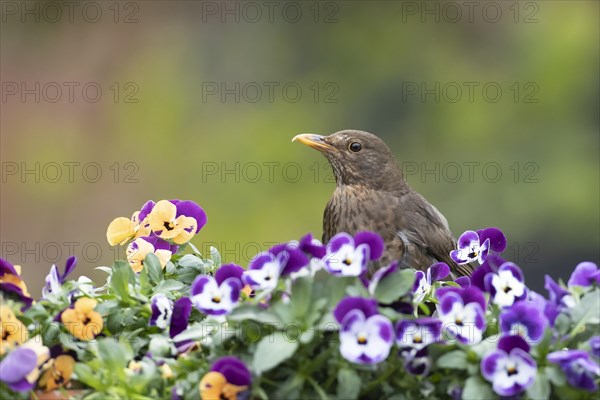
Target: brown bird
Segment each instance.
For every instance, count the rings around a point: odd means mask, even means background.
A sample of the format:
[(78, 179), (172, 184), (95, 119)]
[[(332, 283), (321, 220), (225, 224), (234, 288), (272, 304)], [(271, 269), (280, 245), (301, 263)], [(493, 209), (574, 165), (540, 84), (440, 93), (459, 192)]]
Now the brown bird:
[(313, 134), (296, 135), (293, 139), (318, 150), (325, 155), (332, 167), (336, 181), (336, 188), (324, 211), (323, 230), (323, 242), (325, 243), (338, 232), (347, 232), (351, 234), (367, 230), (379, 233), (385, 241), (386, 250), (378, 266), (387, 265), (393, 260), (399, 260), (401, 267), (425, 270), (434, 263), (440, 261), (448, 264), (454, 276), (470, 275), (473, 268), (469, 265), (456, 265), (449, 254), (457, 245), (449, 229), (446, 218), (420, 194), (410, 187), (404, 178), (401, 170), (388, 146), (378, 137), (370, 133), (356, 130), (344, 130), (325, 137)]

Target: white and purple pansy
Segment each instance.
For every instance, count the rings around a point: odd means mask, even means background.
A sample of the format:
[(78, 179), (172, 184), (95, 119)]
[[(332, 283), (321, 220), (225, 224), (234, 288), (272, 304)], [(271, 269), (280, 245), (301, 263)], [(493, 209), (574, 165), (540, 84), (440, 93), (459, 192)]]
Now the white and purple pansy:
[(394, 341), (394, 335), (392, 323), (387, 317), (378, 314), (375, 300), (358, 297), (347, 297), (338, 304), (334, 311), (334, 315), (340, 326), (340, 354), (350, 362), (361, 364), (377, 364), (387, 358)]
[(170, 326), (173, 310), (173, 302), (163, 294), (159, 293), (154, 295), (151, 299), (151, 308), (152, 312), (150, 320), (149, 325), (158, 327), (164, 330), (165, 329)]
[(438, 262), (429, 267), (426, 272), (420, 271), (415, 271), (415, 282), (413, 286), (413, 300), (418, 303), (422, 302), (431, 290), (433, 283), (447, 277), (450, 273), (450, 268), (446, 263)]
[(572, 294), (566, 289), (559, 284), (552, 278), (546, 274), (544, 287), (548, 291), (549, 301), (552, 304), (556, 307), (558, 313), (564, 310), (574, 307), (576, 303), (574, 298)]
[(438, 289), (436, 293), (439, 300), (437, 307), (438, 315), (444, 329), (444, 336), (449, 336), (455, 338), (462, 343), (476, 344), (480, 342), (485, 328), (485, 298), (482, 292), (478, 288), (471, 286), (472, 287), (461, 288), (447, 287)]
[(216, 272), (214, 277), (207, 275), (201, 275), (196, 278), (192, 284), (190, 289), (191, 299), (195, 307), (204, 314), (216, 316), (225, 315), (230, 313), (239, 301), (241, 291), (243, 287), (242, 276), (244, 272), (243, 268), (234, 264), (228, 264), (220, 267)]
[(570, 278), (568, 282), (569, 287), (575, 286), (579, 286), (586, 287), (594, 285), (600, 285), (600, 271), (595, 263), (591, 262), (582, 262), (577, 265)]
[(466, 264), (477, 261), (481, 264), (486, 260), (489, 251), (490, 241), (488, 238), (481, 244), (479, 235), (474, 231), (466, 231), (458, 239), (457, 249), (451, 251), (450, 256), (458, 265)]
[(589, 355), (586, 351), (580, 350), (562, 350), (548, 354), (547, 360), (553, 363), (557, 363), (566, 375), (567, 381), (573, 387), (596, 393), (598, 387), (596, 380), (600, 375), (600, 366), (595, 361), (591, 360)]
[(420, 349), (416, 348), (404, 347), (399, 350), (399, 357), (403, 360), (406, 371), (413, 375), (420, 376), (424, 376), (428, 374), (431, 367), (431, 359), (429, 356), (427, 348), (422, 348)]
[(484, 280), (487, 291), (491, 294), (491, 298), (492, 302), (502, 308), (511, 306), (516, 302), (527, 298), (527, 289), (524, 282), (524, 277), (520, 268), (515, 264), (511, 262), (506, 262), (498, 268), (497, 273), (488, 273)]
[(325, 258), (325, 267), (330, 274), (337, 276), (359, 276), (365, 272), (370, 261), (378, 260), (382, 256), (384, 248), (384, 243), (382, 238), (376, 233), (366, 231), (357, 233), (354, 237), (344, 232), (337, 234), (331, 238), (326, 247), (327, 251)]
[(309, 260), (303, 252), (298, 247), (288, 243), (284, 243), (273, 247), (267, 251), (257, 254), (251, 261), (247, 270), (243, 272), (242, 281), (254, 290), (272, 291), (276, 288), (280, 277), (296, 273), (309, 264)]
[(539, 342), (543, 336), (548, 325), (548, 321), (542, 309), (532, 302), (525, 301), (519, 302), (508, 308), (504, 308), (499, 315), (499, 319), (500, 329), (503, 335), (518, 335), (522, 337), (531, 345)]
[(506, 336), (501, 338), (498, 344), (498, 348), (486, 354), (481, 361), (481, 372), (485, 379), (492, 383), (493, 388), (496, 393), (501, 396), (514, 396), (523, 392), (534, 383), (537, 371), (537, 365), (535, 361), (529, 353), (529, 346), (521, 336)]
[(396, 344), (400, 347), (409, 347), (417, 349), (421, 349), (431, 344), (441, 340), (441, 321), (435, 318), (426, 317), (413, 320), (401, 320), (396, 325)]
[(60, 292), (62, 284), (64, 283), (66, 278), (76, 267), (77, 259), (75, 256), (72, 256), (67, 259), (65, 266), (64, 273), (61, 275), (56, 265), (52, 265), (49, 273), (45, 279), (45, 285), (42, 289), (42, 294), (45, 299), (48, 295), (52, 293), (56, 293)]

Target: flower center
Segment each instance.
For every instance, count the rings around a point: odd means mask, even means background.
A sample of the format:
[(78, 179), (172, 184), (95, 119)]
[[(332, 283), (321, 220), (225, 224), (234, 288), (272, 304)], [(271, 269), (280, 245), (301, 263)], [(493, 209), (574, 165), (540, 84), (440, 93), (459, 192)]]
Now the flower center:
[(366, 345), (367, 343), (367, 339), (366, 335), (363, 334), (359, 334), (357, 338), (357, 343), (360, 345)]
[(265, 281), (269, 281), (273, 278), (269, 275), (265, 277)]
[(507, 365), (506, 370), (507, 374), (509, 377), (514, 375), (518, 373), (516, 365), (515, 365), (511, 363)]
[(458, 315), (455, 317), (455, 321), (456, 325), (461, 326), (465, 325), (464, 324), (463, 319), (464, 319), (463, 315)]
[(510, 286), (506, 285), (503, 290), (505, 294), (506, 293), (508, 293), (513, 289)]
[(343, 264), (348, 265), (346, 266), (350, 266), (352, 264), (352, 260), (350, 258), (346, 258), (343, 262)]
[(169, 231), (174, 229), (174, 223), (169, 221), (164, 221), (164, 222), (163, 226)]
[(413, 343), (419, 344), (423, 343), (423, 342), (422, 338), (420, 334), (415, 334), (413, 337)]
[(218, 304), (222, 301), (221, 300), (220, 296), (216, 295), (218, 296), (214, 296), (212, 299), (212, 302)]
[(478, 256), (478, 252), (477, 251), (473, 251), (467, 255), (469, 256), (467, 257), (472, 258), (476, 258)]

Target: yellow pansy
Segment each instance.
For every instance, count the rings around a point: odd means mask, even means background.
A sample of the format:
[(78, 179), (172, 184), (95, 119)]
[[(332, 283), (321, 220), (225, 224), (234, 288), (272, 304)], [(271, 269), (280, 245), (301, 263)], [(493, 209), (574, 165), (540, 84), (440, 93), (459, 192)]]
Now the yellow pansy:
[(69, 332), (78, 339), (88, 341), (93, 339), (102, 331), (103, 325), (103, 320), (101, 315), (93, 309), (97, 306), (97, 301), (93, 299), (84, 297), (77, 300), (74, 305), (74, 308), (65, 309), (61, 316), (61, 320)]
[(46, 391), (51, 391), (64, 386), (69, 382), (74, 370), (75, 362), (74, 357), (64, 354), (57, 357), (49, 362), (38, 383), (39, 387)]
[(4, 355), (7, 350), (23, 343), (28, 339), (28, 331), (22, 322), (18, 320), (12, 310), (7, 305), (2, 305), (0, 308), (0, 333), (2, 340), (0, 343), (0, 355)]
[(147, 255), (151, 253), (155, 254), (159, 260), (161, 267), (164, 269), (168, 261), (170, 260), (172, 253), (169, 249), (170, 245), (166, 242), (156, 237), (148, 237), (144, 238), (138, 238), (128, 246), (126, 253), (128, 262), (135, 273), (141, 272), (143, 268), (143, 263)]
[(151, 230), (158, 236), (163, 239), (170, 240), (177, 244), (182, 244), (187, 242), (193, 237), (197, 230), (198, 226), (196, 218), (184, 215), (177, 216), (177, 206), (170, 201), (166, 200), (160, 200), (154, 207), (148, 217)]

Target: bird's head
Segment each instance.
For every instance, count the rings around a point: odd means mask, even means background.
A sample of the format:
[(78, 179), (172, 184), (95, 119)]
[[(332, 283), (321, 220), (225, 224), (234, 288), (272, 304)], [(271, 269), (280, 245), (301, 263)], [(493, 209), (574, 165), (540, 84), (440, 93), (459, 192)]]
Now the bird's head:
[(356, 130), (343, 130), (327, 136), (322, 136), (314, 134), (303, 134), (295, 136), (291, 141), (297, 141), (318, 150), (325, 155), (332, 167), (338, 185), (362, 185), (382, 190), (398, 190), (404, 182), (400, 169), (395, 161), (394, 157), (387, 145), (378, 137), (370, 133)]

